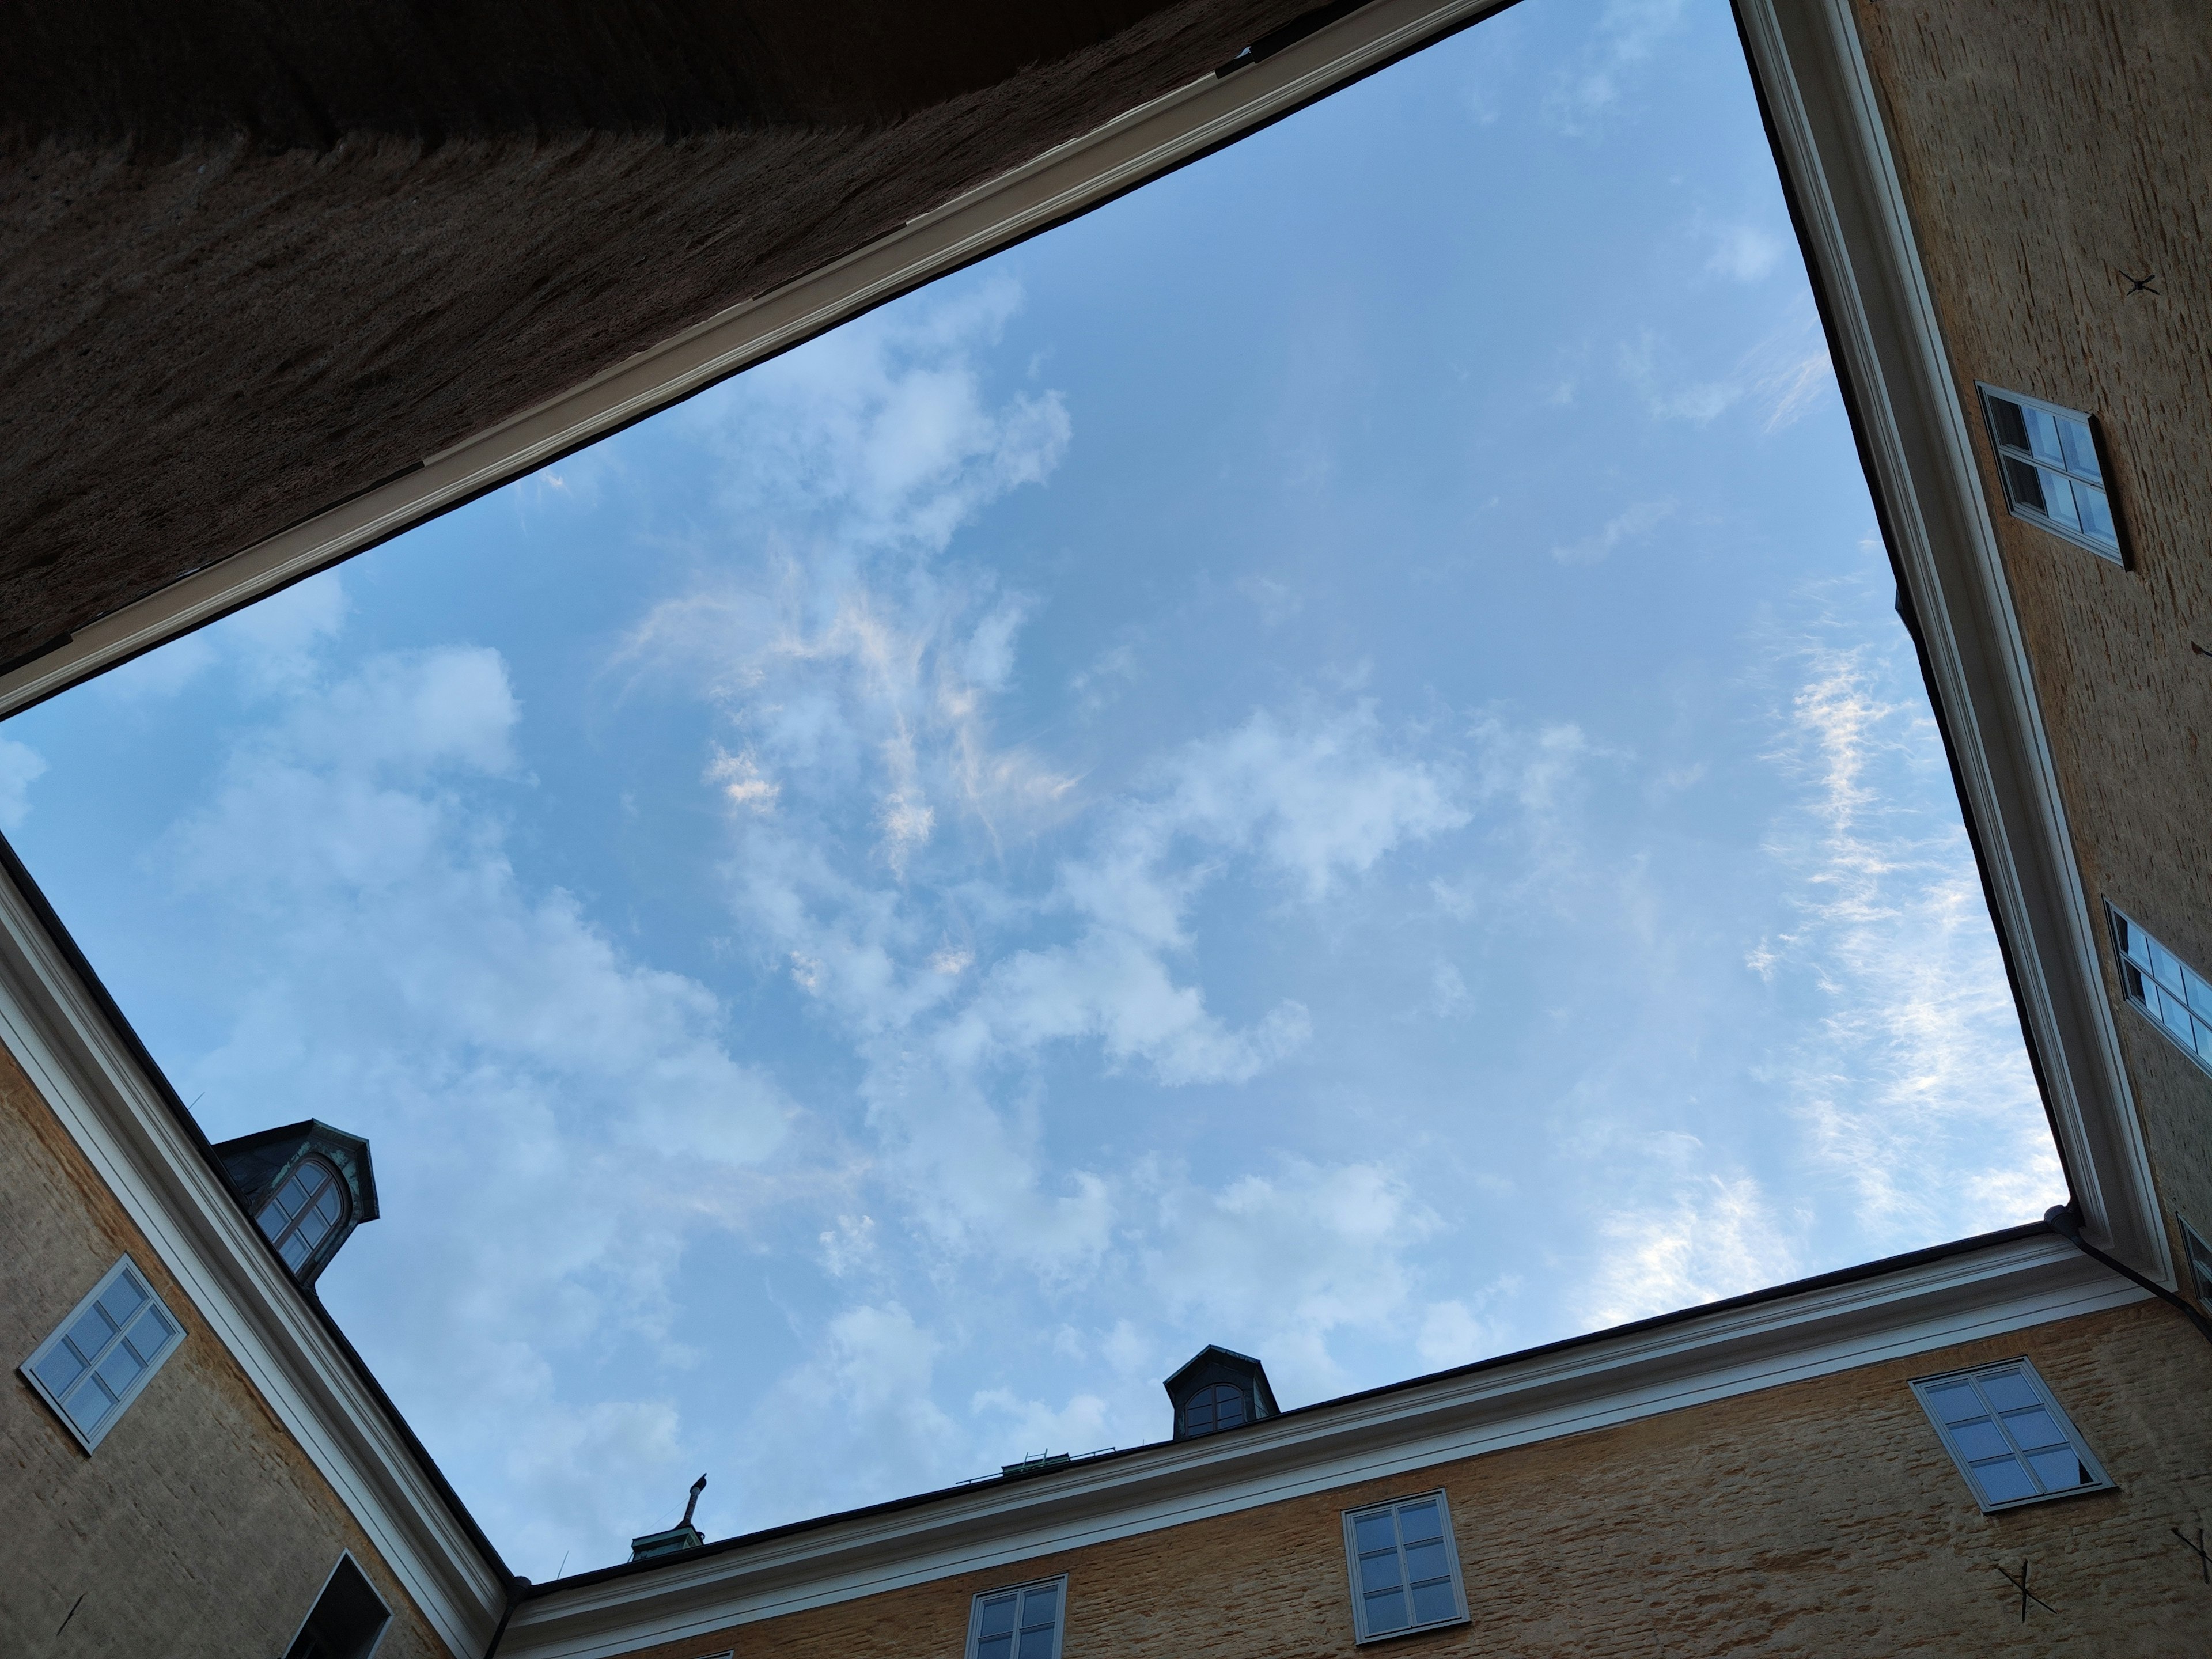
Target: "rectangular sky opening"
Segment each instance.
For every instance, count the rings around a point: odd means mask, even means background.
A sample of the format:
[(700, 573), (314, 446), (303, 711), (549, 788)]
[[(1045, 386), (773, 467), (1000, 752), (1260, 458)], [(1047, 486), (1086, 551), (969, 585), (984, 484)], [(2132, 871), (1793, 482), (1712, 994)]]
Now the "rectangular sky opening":
[(372, 1140), (383, 1208), (319, 1288), (518, 1571), (603, 1565), (674, 1516), (704, 1467), (710, 1536), (938, 1486), (1030, 1455), (1166, 1437), (1160, 1380), (1207, 1341), (1262, 1357), (1285, 1407), (2035, 1217), (2066, 1195), (1959, 809), (1727, 7), (1717, 0), (1531, 0), (1213, 156), (786, 355), (586, 452), (10, 720), (0, 735), (0, 821), (214, 1139), (314, 1115)]

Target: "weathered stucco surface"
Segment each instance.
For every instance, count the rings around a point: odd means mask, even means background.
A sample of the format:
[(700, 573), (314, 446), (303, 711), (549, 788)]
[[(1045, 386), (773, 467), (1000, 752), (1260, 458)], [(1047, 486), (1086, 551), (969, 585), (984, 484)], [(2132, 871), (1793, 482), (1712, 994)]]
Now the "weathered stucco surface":
[(943, 7), (613, 5), (569, 9), (476, 0), (436, 8), (264, 7), (209, 0), (155, 7), (94, 0), (9, 21), (14, 51), (0, 53), (0, 664), (358, 493), (712, 316), (859, 248), (963, 191), (1210, 70), (1312, 6), (1313, 0), (1094, 0), (1043, 9), (975, 0)]
[[(1474, 1623), (1365, 1650), (1431, 1659), (1515, 1655), (1699, 1659), (1723, 1654), (1818, 1655), (1834, 1659), (1998, 1655), (2200, 1658), (2212, 1644), (2212, 1589), (2169, 1528), (2212, 1516), (2212, 1350), (2168, 1308), (2150, 1306), (2096, 1316), (1308, 1498), (641, 1650), (636, 1659), (696, 1659), (726, 1650), (787, 1659), (958, 1659), (975, 1592), (1064, 1571), (1069, 1576), (1066, 1655), (1273, 1659), (1355, 1653), (1340, 1516), (1344, 1509), (1443, 1486), (1449, 1494)], [(2033, 1358), (2120, 1488), (1989, 1516), (1980, 1513), (1905, 1384), (1913, 1376), (2026, 1353)], [(1999, 1565), (2017, 1575), (2027, 1559), (2031, 1586), (2055, 1611), (2030, 1606), (2027, 1622)]]
[[(0, 1430), (0, 1654), (274, 1659), (283, 1652), (341, 1551), (349, 1549), (396, 1614), (378, 1659), (446, 1659), (447, 1653), (330, 1488), (210, 1330), (10, 1054), (0, 1049), (0, 1352), (9, 1367)], [(16, 1370), (110, 1267), (127, 1252), (185, 1327), (186, 1340), (88, 1457)]]
[[(2201, 970), (2212, 973), (2212, 10), (2194, 0), (1862, 0), (1856, 8), (1960, 393), (1970, 418), (2087, 894), (2098, 908), (2107, 897)], [(1975, 398), (1976, 380), (2095, 414), (2105, 425), (2136, 568), (2126, 571), (2008, 514)], [(2101, 958), (2164, 1206), (2212, 1237), (2212, 1079), (2124, 1000), (2110, 936), (2100, 934)]]

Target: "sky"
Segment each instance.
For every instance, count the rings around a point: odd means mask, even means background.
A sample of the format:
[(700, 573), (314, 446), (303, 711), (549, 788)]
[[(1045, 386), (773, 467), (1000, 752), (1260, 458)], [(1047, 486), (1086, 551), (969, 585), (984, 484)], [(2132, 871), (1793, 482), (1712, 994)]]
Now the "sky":
[(2031, 1218), (2065, 1196), (1982, 894), (1727, 8), (1714, 0), (1533, 0), (1104, 209), (876, 312), (586, 451), (0, 726), (0, 823), (213, 1139), (314, 1115), (371, 1139), (382, 1207), (322, 1279), (324, 1297), (515, 1570), (538, 1580), (624, 1559), (629, 1537), (673, 1523), (697, 1473), (710, 1537), (951, 1483), (1024, 1456), (1166, 1438), (1163, 1378), (1208, 1341), (1261, 1357), (1285, 1407)]

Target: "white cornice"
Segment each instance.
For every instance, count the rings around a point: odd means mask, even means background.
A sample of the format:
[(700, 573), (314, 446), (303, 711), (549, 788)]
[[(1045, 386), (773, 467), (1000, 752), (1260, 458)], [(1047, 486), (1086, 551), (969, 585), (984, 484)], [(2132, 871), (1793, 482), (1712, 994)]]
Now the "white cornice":
[(1736, 0), (1748, 52), (1774, 126), (1779, 161), (1797, 202), (1816, 278), (1824, 290), (1875, 473), (1950, 735), (2066, 1170), (2090, 1232), (2148, 1278), (2172, 1285), (2171, 1251), (2097, 954), (2098, 927), (2081, 879), (2023, 635), (2013, 602), (1972, 440), (1849, 0)]
[(67, 644), (0, 678), (0, 718), (389, 538), (900, 295), (1087, 210), (1503, 5), (1510, 0), (1374, 0), (1354, 14), (1251, 66), (1219, 78), (1212, 74), (1139, 107), (921, 216), (866, 247), (763, 296), (735, 306), (534, 409), (424, 459), (416, 469), (193, 574), (79, 630)]
[(1380, 1478), (1413, 1474), (1442, 1463), (1625, 1422), (2145, 1299), (2144, 1293), (2051, 1236), (2034, 1236), (1856, 1280), (1609, 1336), (1268, 1419), (1228, 1435), (1158, 1446), (1030, 1478), (980, 1485), (890, 1512), (863, 1514), (647, 1571), (551, 1591), (521, 1605), (500, 1646), (501, 1659), (595, 1659), (953, 1575), (1006, 1568), (1030, 1559)]
[(213, 1332), (326, 1480), (450, 1649), (465, 1659), (482, 1652), (503, 1604), (504, 1588), (373, 1394), (262, 1243), (13, 881), (0, 874), (0, 1036)]

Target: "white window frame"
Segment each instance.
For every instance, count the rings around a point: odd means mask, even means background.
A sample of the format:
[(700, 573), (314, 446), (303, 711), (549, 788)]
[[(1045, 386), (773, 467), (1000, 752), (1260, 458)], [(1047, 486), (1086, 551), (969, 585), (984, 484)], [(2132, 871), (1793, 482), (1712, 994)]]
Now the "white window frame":
[[(2114, 494), (2107, 451), (2100, 422), (2090, 414), (1977, 380), (1987, 432), (1997, 461), (1997, 470), (2007, 508), (2011, 514), (2125, 568), (2130, 566), (2126, 532)], [(2110, 545), (2081, 530), (2075, 528), (2016, 497), (2012, 477), (2005, 465), (2008, 459), (2098, 491), (2113, 525), (2114, 542)], [(2082, 425), (2089, 434), (2097, 473), (2093, 477), (2063, 458), (2057, 461), (2005, 442), (1993, 404), (1998, 399)]]
[(2184, 1218), (2176, 1217), (2184, 1237), (2185, 1253), (2189, 1273), (2201, 1301), (2212, 1306), (2212, 1244)]
[(287, 1656), (299, 1642), (339, 1573), (349, 1565), (383, 1613), (383, 1619), (368, 1645), (362, 1650), (356, 1659), (373, 1659), (396, 1622), (391, 1606), (370, 1577), (347, 1550), (343, 1550), (313, 1596), (283, 1651)]
[(2118, 975), (2127, 1002), (2208, 1073), (2212, 1073), (2212, 982), (2107, 899), (2106, 907)]
[[(1994, 1513), (2092, 1492), (2116, 1490), (2116, 1485), (2028, 1358), (2022, 1357), (1912, 1380), (1910, 1384), (1929, 1423), (1984, 1513)], [(1930, 1389), (1964, 1382), (1973, 1384), (1988, 1412), (1989, 1420), (1999, 1428), (2017, 1463), (2041, 1489), (2044, 1484), (2011, 1431), (2004, 1427), (2004, 1419), (1980, 1388), (1981, 1380), (2002, 1375), (2014, 1376), (2024, 1381), (2065, 1437), (2089, 1481), (2057, 1489), (2042, 1489), (2022, 1497), (1991, 1501), (1956, 1438), (1929, 1398)]]
[(976, 1594), (972, 1600), (964, 1659), (977, 1659), (985, 1605), (1009, 1595), (1016, 1597), (1016, 1620), (1008, 1659), (1020, 1659), (1021, 1612), (1025, 1596), (1038, 1590), (1051, 1589), (1057, 1591), (1050, 1652), (1045, 1659), (1060, 1659), (1067, 1614), (1067, 1577), (1066, 1574), (994, 1588)]
[[(161, 1297), (149, 1279), (127, 1254), (112, 1266), (18, 1368), (21, 1375), (89, 1455), (125, 1414), (185, 1339), (184, 1323)], [(131, 1320), (103, 1341), (82, 1371), (58, 1393), (39, 1374), (39, 1367), (65, 1344), (80, 1322), (126, 1276), (144, 1297), (143, 1305), (134, 1305)], [(134, 1342), (131, 1351), (143, 1361), (141, 1370), (118, 1393), (114, 1407), (89, 1425), (80, 1420), (64, 1397), (76, 1397), (149, 1311), (157, 1311), (168, 1326), (170, 1334), (150, 1352), (142, 1352)]]
[[(1449, 1499), (1444, 1488), (1397, 1497), (1344, 1511), (1340, 1516), (1357, 1644), (1363, 1645), (1459, 1626), (1471, 1622), (1462, 1563), (1455, 1540)], [(1405, 1543), (1396, 1519), (1398, 1510), (1425, 1502), (1433, 1502), (1437, 1507), (1449, 1568), (1455, 1610), (1449, 1617), (1414, 1622), (1385, 1632), (1370, 1632), (1362, 1582), (1357, 1522), (1385, 1512), (1391, 1516), (1399, 1555), (1401, 1582), (1407, 1595), (1407, 1613), (1411, 1615), (1411, 1581), (1404, 1563)]]

